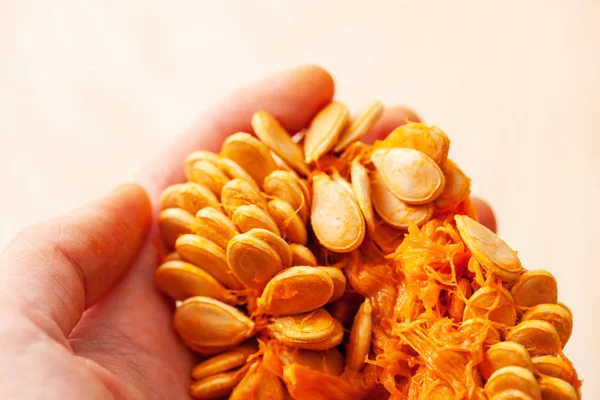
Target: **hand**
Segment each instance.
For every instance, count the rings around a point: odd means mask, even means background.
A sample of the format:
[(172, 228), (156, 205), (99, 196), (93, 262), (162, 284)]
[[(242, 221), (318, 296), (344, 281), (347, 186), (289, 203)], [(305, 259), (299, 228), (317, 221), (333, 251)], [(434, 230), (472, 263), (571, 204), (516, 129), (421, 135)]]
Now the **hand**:
[[(292, 133), (305, 126), (319, 109), (333, 99), (334, 83), (328, 73), (316, 67), (306, 66), (280, 73), (237, 91), (200, 119), (198, 123), (142, 169), (137, 178), (138, 183), (120, 186), (106, 197), (57, 219), (26, 229), (13, 240), (0, 256), (0, 393), (2, 398), (89, 399), (168, 399), (189, 398), (187, 382), (194, 357), (180, 342), (172, 326), (172, 305), (154, 286), (154, 271), (159, 261), (157, 248), (158, 238), (153, 219), (157, 213), (158, 198), (165, 187), (183, 179), (183, 160), (188, 153), (197, 149), (218, 151), (225, 136), (238, 131), (251, 131), (250, 120), (253, 113), (261, 108), (269, 111)], [(415, 114), (402, 107), (389, 108), (368, 135), (367, 140), (384, 136), (407, 120), (419, 120)], [(476, 201), (480, 217), (485, 224), (495, 229), (493, 213), (482, 201)]]

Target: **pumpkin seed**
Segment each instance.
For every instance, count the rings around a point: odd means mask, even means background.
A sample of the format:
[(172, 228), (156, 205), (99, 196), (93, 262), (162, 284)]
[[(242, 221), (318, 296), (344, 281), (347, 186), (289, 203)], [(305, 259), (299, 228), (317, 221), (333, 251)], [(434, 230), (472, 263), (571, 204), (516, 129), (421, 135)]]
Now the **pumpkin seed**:
[(158, 224), (161, 236), (166, 245), (173, 248), (177, 239), (180, 235), (191, 233), (191, 225), (194, 219), (193, 215), (185, 210), (177, 208), (168, 208), (160, 211), (158, 218)]
[(208, 296), (232, 305), (237, 303), (237, 299), (235, 295), (222, 286), (218, 281), (209, 274), (200, 268), (183, 261), (167, 261), (158, 268), (155, 274), (156, 283), (160, 289), (171, 297), (176, 300), (184, 300), (187, 298), (195, 296)]
[(321, 308), (314, 311), (307, 313), (275, 318), (269, 328), (274, 338), (280, 341), (287, 346), (313, 350), (327, 350), (338, 345), (342, 341), (344, 332), (342, 325), (337, 320), (333, 319), (328, 312)]
[(230, 240), (227, 250), (227, 261), (233, 273), (246, 287), (261, 290), (267, 283), (278, 271), (282, 269), (282, 260), (276, 251), (267, 243), (247, 233), (243, 233), (236, 236)]
[(219, 349), (237, 345), (251, 337), (254, 333), (254, 323), (236, 308), (214, 299), (202, 296), (187, 298), (176, 310), (174, 320), (175, 329), (190, 348), (204, 353), (211, 349)]
[(402, 242), (405, 235), (406, 231), (402, 229), (393, 227), (393, 226), (385, 222), (377, 213), (375, 216), (375, 230), (372, 236), (373, 241), (376, 243), (377, 247), (386, 254), (394, 253), (398, 247)]
[(258, 300), (258, 306), (266, 313), (273, 315), (286, 315), (303, 313), (314, 310), (326, 304), (332, 296), (334, 292), (334, 285), (332, 280), (328, 273), (313, 267), (304, 267), (300, 266), (286, 269), (273, 277), (265, 287), (261, 296)]
[(494, 274), (503, 281), (510, 282), (515, 280), (521, 274), (522, 270), (521, 263), (515, 252), (501, 239), (489, 229), (465, 215), (456, 215), (455, 218), (457, 228), (461, 237), (478, 262), (488, 271)]
[(424, 153), (410, 148), (393, 148), (391, 149), (379, 149), (374, 151), (371, 156), (371, 160), (379, 173), (382, 181), (396, 197), (409, 204), (419, 205), (432, 202), (442, 194), (445, 183), (444, 174), (438, 165)]
[(441, 166), (445, 164), (449, 150), (450, 142), (448, 138), (444, 132), (435, 126), (429, 126), (423, 123), (408, 123), (397, 128), (388, 135), (382, 142), (376, 143), (375, 147), (392, 148), (409, 148), (417, 150), (425, 154)]
[(244, 205), (255, 205), (268, 212), (267, 204), (262, 194), (252, 187), (252, 185), (241, 179), (233, 179), (224, 186), (221, 193), (221, 200), (223, 207), (228, 215), (231, 216), (237, 207)]
[(226, 253), (222, 248), (212, 241), (201, 236), (190, 234), (179, 236), (174, 246), (182, 259), (191, 263), (201, 268), (208, 273), (225, 286), (232, 289), (242, 289), (243, 287), (240, 281), (234, 275), (227, 264)]
[(216, 165), (209, 161), (201, 160), (192, 165), (190, 181), (200, 184), (208, 188), (218, 197), (220, 197), (222, 187), (230, 180)]
[(365, 299), (363, 303), (356, 314), (348, 342), (346, 346), (346, 369), (350, 371), (359, 371), (363, 366), (371, 346), (372, 328), (372, 307), (369, 299)]
[(433, 207), (431, 204), (419, 205), (410, 205), (396, 197), (385, 183), (381, 179), (379, 173), (373, 173), (373, 177), (371, 180), (372, 203), (379, 216), (386, 222), (396, 228), (405, 229), (411, 224), (422, 225), (430, 219), (433, 213)]
[(370, 234), (373, 235), (375, 231), (375, 220), (373, 212), (373, 207), (371, 197), (371, 189), (370, 182), (367, 170), (360, 162), (358, 158), (355, 158), (351, 164), (351, 184), (355, 200), (360, 208), (366, 223), (367, 228)]
[(229, 395), (229, 400), (243, 400), (252, 398), (256, 398), (255, 394), (260, 380), (261, 374), (258, 372), (262, 370), (260, 361), (256, 361), (249, 365), (249, 367), (243, 377), (239, 383), (233, 390), (230, 396)]
[(252, 185), (256, 190), (259, 190), (259, 186), (249, 173), (237, 163), (231, 159), (226, 157), (220, 157), (216, 163), (217, 167), (222, 171), (231, 179), (241, 179), (246, 181)]
[(290, 172), (278, 170), (273, 172), (264, 179), (263, 189), (266, 194), (280, 199), (289, 203), (298, 213), (304, 224), (308, 221), (309, 213), (309, 209), (301, 188), (297, 180)]
[(507, 290), (501, 287), (497, 289), (489, 286), (484, 286), (477, 290), (470, 298), (465, 308), (463, 320), (467, 320), (474, 317), (487, 315), (489, 320), (503, 324), (507, 326), (512, 326), (516, 323), (517, 315), (516, 311), (512, 304), (513, 304), (511, 295)]
[(527, 394), (517, 389), (508, 389), (496, 394), (489, 399), (492, 400), (533, 400), (533, 398)]
[(257, 352), (258, 348), (255, 342), (250, 342), (235, 347), (230, 350), (207, 359), (201, 362), (194, 367), (191, 374), (192, 378), (196, 380), (200, 380), (213, 375), (231, 370), (245, 365), (249, 357)]
[(161, 205), (162, 209), (173, 208), (180, 208), (185, 210), (194, 215), (202, 208), (207, 207), (212, 207), (220, 210), (221, 208), (219, 200), (213, 192), (205, 186), (192, 182), (188, 182), (186, 183), (173, 185), (164, 190), (161, 196)]
[(448, 159), (445, 162), (442, 168), (445, 178), (445, 183), (443, 192), (434, 202), (435, 207), (443, 211), (449, 210), (457, 206), (469, 197), (471, 180), (464, 173), (454, 162)]
[(507, 341), (497, 343), (489, 347), (485, 352), (483, 362), (479, 366), (479, 370), (482, 374), (484, 378), (488, 379), (498, 369), (508, 366), (517, 366), (525, 368), (533, 372), (533, 366), (532, 361), (528, 352), (521, 344), (515, 342)]
[(559, 353), (562, 347), (559, 335), (553, 325), (546, 321), (532, 320), (528, 320), (520, 323), (509, 331), (505, 340), (517, 342), (521, 344), (527, 349), (531, 356), (551, 355), (555, 355)]
[(350, 144), (361, 139), (374, 125), (383, 113), (383, 105), (378, 101), (373, 101), (367, 105), (355, 116), (351, 120), (347, 127), (340, 135), (337, 143), (334, 148), (334, 152), (340, 152), (346, 148)]
[(548, 322), (553, 325), (560, 338), (563, 349), (572, 333), (573, 322), (572, 317), (567, 310), (560, 306), (555, 304), (540, 304), (527, 310), (522, 317), (521, 321), (536, 320), (540, 320)]
[(304, 154), (301, 147), (297, 144), (293, 142), (289, 134), (273, 116), (264, 111), (259, 111), (254, 114), (251, 121), (252, 126), (257, 136), (276, 154), (280, 157), (293, 168), (301, 174), (306, 176), (309, 172), (308, 168), (304, 162)]
[(277, 226), (269, 214), (259, 207), (253, 204), (251, 205), (243, 205), (234, 209), (232, 216), (232, 221), (242, 233), (248, 232), (250, 229), (259, 228), (270, 231), (279, 236), (280, 232)]
[(221, 149), (221, 155), (232, 160), (242, 167), (253, 179), (261, 187), (265, 177), (273, 171), (277, 169), (275, 162), (271, 156), (269, 149), (259, 140), (248, 133), (238, 132), (228, 137), (224, 142)]
[(285, 398), (283, 385), (279, 378), (266, 369), (260, 362), (255, 362), (250, 368), (240, 383), (235, 388), (229, 398), (231, 400), (244, 400), (248, 399), (265, 400), (284, 400)]
[(310, 209), (312, 202), (312, 195), (311, 188), (308, 184), (306, 180), (304, 179), (297, 178), (296, 181), (300, 187), (303, 193), (304, 197), (306, 203), (308, 208)]
[(296, 211), (290, 204), (285, 201), (276, 198), (268, 201), (268, 210), (280, 231), (283, 238), (289, 242), (294, 243), (305, 244), (307, 243), (308, 233), (302, 220)]
[(320, 244), (329, 250), (342, 253), (349, 252), (357, 248), (363, 241), (365, 234), (365, 223), (360, 210), (356, 202), (343, 186), (331, 179), (328, 175), (321, 173), (313, 176), (313, 199), (311, 211), (311, 224), (316, 237)]
[(277, 235), (267, 230), (258, 228), (255, 228), (247, 232), (247, 234), (263, 241), (272, 247), (279, 256), (281, 260), (283, 268), (287, 268), (291, 266), (292, 262), (292, 255), (290, 246), (283, 239)]
[(305, 161), (309, 163), (317, 160), (331, 150), (336, 144), (342, 132), (348, 121), (349, 113), (347, 107), (341, 103), (337, 102), (332, 102), (318, 113), (312, 121), (306, 132), (304, 144)]
[[(275, 153), (271, 150), (271, 155), (273, 159), (274, 160), (278, 170), (282, 170), (295, 174), (297, 177), (297, 173), (280, 157)], [(293, 141), (293, 136), (292, 139)]]
[(511, 288), (511, 293), (516, 304), (520, 306), (531, 307), (540, 304), (548, 303), (557, 304), (558, 292), (556, 279), (550, 272), (542, 270), (531, 270), (525, 272), (515, 280)]
[(333, 283), (333, 292), (331, 296), (327, 302), (330, 303), (336, 301), (342, 297), (346, 289), (347, 280), (344, 274), (340, 268), (334, 267), (318, 267), (316, 268), (328, 274), (331, 279)]
[(565, 304), (559, 301), (557, 304), (562, 307), (568, 312), (571, 317), (571, 319), (573, 318), (573, 314), (571, 309)]
[(191, 227), (192, 231), (196, 234), (210, 240), (218, 245), (225, 250), (230, 239), (238, 233), (236, 227), (232, 221), (221, 211), (211, 207), (205, 207), (197, 212)]
[(569, 364), (565, 361), (555, 356), (549, 355), (543, 356), (537, 356), (532, 358), (532, 362), (535, 369), (538, 373), (557, 378), (567, 381), (570, 381), (572, 377), (572, 369)]
[(317, 266), (317, 261), (315, 256), (310, 249), (305, 246), (295, 243), (290, 244), (290, 248), (292, 252), (292, 266)]
[(197, 162), (202, 160), (212, 162), (213, 164), (217, 164), (219, 159), (218, 155), (212, 152), (202, 150), (198, 150), (191, 153), (186, 157), (185, 161), (185, 165), (184, 169), (186, 178), (190, 180), (191, 175), (191, 171), (193, 164)]
[(542, 398), (545, 400), (577, 400), (579, 397), (574, 387), (568, 383), (560, 379), (552, 377), (546, 376), (541, 376), (538, 381), (541, 389)]
[(525, 368), (517, 366), (506, 366), (495, 371), (486, 383), (484, 389), (486, 394), (491, 397), (508, 390), (518, 390), (528, 395), (535, 400), (542, 400), (540, 388), (532, 372)]
[(242, 368), (236, 371), (225, 372), (206, 377), (198, 381), (191, 384), (190, 391), (192, 398), (197, 399), (215, 399), (227, 396), (231, 393), (233, 389), (240, 381), (246, 372), (248, 368)]

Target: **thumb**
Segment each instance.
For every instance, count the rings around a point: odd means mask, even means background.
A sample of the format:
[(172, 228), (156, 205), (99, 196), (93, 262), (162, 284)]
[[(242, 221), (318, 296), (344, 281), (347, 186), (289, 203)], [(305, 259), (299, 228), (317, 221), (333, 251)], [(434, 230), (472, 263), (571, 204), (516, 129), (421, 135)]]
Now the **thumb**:
[(58, 338), (61, 332), (65, 338), (77, 323), (84, 311), (110, 289), (136, 257), (144, 240), (151, 221), (151, 210), (147, 194), (138, 184), (126, 184), (117, 188), (104, 198), (76, 210), (64, 216), (26, 229), (15, 237), (0, 256), (0, 301), (6, 301), (18, 309), (52, 337)]

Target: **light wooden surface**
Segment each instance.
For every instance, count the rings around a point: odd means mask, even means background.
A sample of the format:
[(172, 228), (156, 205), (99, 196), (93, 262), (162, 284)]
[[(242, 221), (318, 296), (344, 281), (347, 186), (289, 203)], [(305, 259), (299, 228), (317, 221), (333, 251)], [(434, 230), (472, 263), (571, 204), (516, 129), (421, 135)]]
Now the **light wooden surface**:
[(329, 69), (337, 80), (337, 97), (355, 108), (372, 99), (411, 105), (428, 121), (442, 127), (452, 139), (451, 156), (473, 178), (473, 191), (493, 203), (500, 221), (500, 234), (518, 250), (526, 268), (546, 268), (558, 277), (561, 300), (573, 307), (576, 330), (566, 350), (585, 380), (584, 393), (588, 399), (600, 396), (596, 371), (600, 370), (599, 322), (600, 242), (600, 162), (597, 156), (600, 146), (600, 1), (417, 2), (279, 1), (163, 2), (130, 1), (118, 2), (38, 1), (3, 0), (0, 4), (0, 168), (2, 187), (0, 205), (0, 245), (4, 245), (22, 227), (57, 214), (100, 195), (119, 182), (130, 179), (142, 161), (185, 128), (208, 105), (236, 86), (280, 68), (313, 62)]

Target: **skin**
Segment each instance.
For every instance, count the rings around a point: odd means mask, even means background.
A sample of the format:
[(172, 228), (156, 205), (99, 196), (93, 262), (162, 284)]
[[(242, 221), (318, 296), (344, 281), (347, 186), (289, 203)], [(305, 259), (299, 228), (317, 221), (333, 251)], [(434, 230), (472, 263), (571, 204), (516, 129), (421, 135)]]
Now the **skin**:
[[(172, 305), (154, 286), (154, 272), (159, 260), (158, 235), (155, 224), (159, 195), (166, 186), (184, 180), (182, 165), (186, 154), (197, 149), (218, 151), (224, 137), (238, 131), (251, 131), (250, 120), (254, 111), (264, 109), (273, 114), (288, 131), (294, 132), (305, 126), (316, 113), (334, 97), (334, 81), (327, 72), (315, 66), (304, 66), (276, 74), (242, 88), (219, 103), (193, 126), (140, 170), (135, 182), (122, 185), (101, 199), (60, 217), (26, 229), (15, 237), (0, 255), (0, 392), (3, 398), (36, 399), (189, 399), (187, 384), (194, 357), (179, 340), (172, 326)], [(390, 107), (365, 139), (369, 141), (385, 136), (394, 128), (407, 120), (420, 120), (415, 113), (403, 107)], [(482, 222), (495, 230), (495, 219), (490, 208), (479, 199), (476, 203)]]

